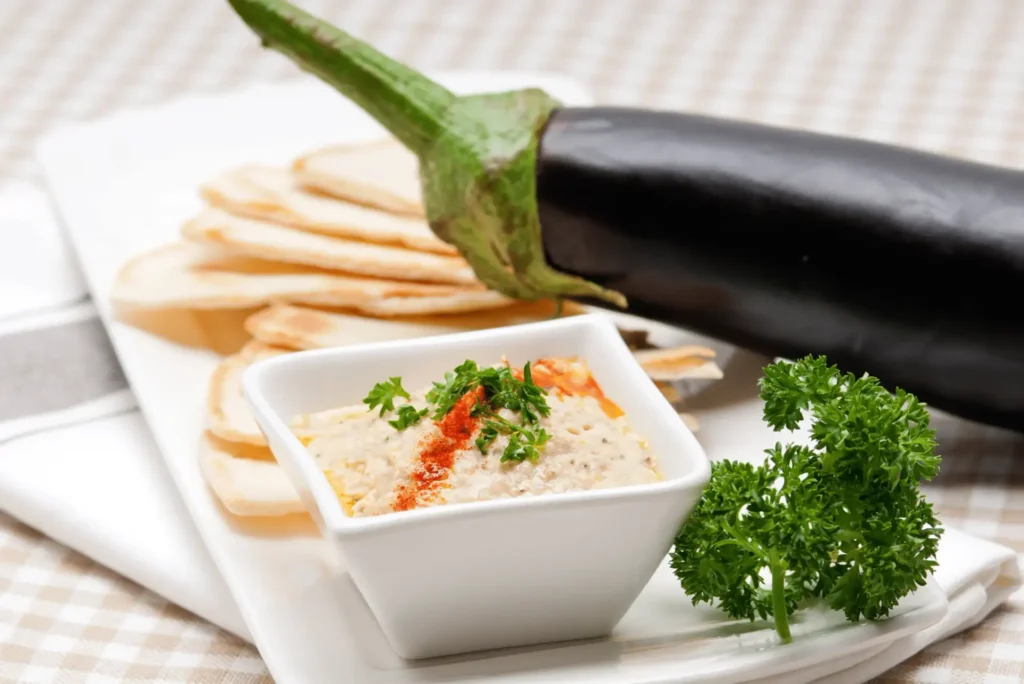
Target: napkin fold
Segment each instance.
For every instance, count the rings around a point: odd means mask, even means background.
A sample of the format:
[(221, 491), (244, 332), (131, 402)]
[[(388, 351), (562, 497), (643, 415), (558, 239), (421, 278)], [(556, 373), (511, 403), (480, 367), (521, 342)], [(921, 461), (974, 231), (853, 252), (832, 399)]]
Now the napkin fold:
[[(31, 185), (17, 182), (0, 190), (0, 388), (0, 510), (244, 639), (252, 641), (227, 588), (206, 551), (170, 479), (91, 304), (74, 259), (66, 247), (44, 194)], [(843, 660), (759, 680), (759, 684), (799, 682), (855, 683), (867, 681), (913, 656), (927, 646), (976, 625), (1022, 587), (1018, 558), (1011, 549), (947, 528), (940, 544), (936, 580), (950, 598), (945, 619), (925, 630)]]

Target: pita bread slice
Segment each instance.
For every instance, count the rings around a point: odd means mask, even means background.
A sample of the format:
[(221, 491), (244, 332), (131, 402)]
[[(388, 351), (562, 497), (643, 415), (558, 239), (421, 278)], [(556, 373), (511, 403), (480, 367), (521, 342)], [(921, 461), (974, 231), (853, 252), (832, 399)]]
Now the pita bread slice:
[(210, 433), (223, 440), (236, 443), (265, 446), (267, 442), (251, 413), (242, 393), (241, 377), (246, 368), (255, 362), (285, 353), (265, 346), (248, 345), (242, 351), (223, 360), (210, 377), (207, 396), (207, 408)]
[(425, 217), (417, 158), (394, 138), (385, 138), (362, 143), (334, 146), (311, 152), (295, 160), (292, 169), (299, 183), (304, 186), (333, 197), (399, 214), (417, 217)]
[(494, 309), (502, 309), (514, 304), (514, 300), (494, 291), (459, 290), (445, 295), (400, 298), (394, 297), (377, 299), (365, 302), (354, 308), (361, 313), (381, 318), (387, 318), (403, 316), (421, 316), (435, 314), (454, 314), (466, 312), (482, 312)]
[(634, 355), (649, 377), (656, 381), (667, 382), (686, 379), (721, 379), (723, 374), (720, 368), (713, 361), (717, 353), (711, 348), (698, 345), (684, 345), (671, 348), (644, 349), (634, 351)]
[[(249, 317), (245, 324), (246, 331), (255, 338), (267, 344), (299, 349), (311, 349), (342, 346), (360, 343), (413, 338), (512, 325), (543, 320), (552, 316), (554, 309), (550, 302), (518, 303), (499, 310), (460, 315), (433, 316), (399, 320), (385, 320), (341, 313), (333, 313), (302, 307), (283, 305), (272, 306)], [(569, 314), (582, 310), (577, 307), (566, 307)]]
[(252, 363), (259, 358), (291, 352), (296, 350), (283, 347), (265, 344), (264, 342), (255, 339), (251, 339), (239, 349), (237, 354), (248, 363)]
[(691, 432), (697, 432), (700, 428), (699, 420), (692, 414), (681, 412), (678, 413), (680, 418)]
[(423, 251), (455, 255), (457, 250), (434, 235), (424, 218), (399, 215), (347, 201), (309, 192), (299, 185), (296, 175), (285, 169), (250, 164), (234, 168), (217, 176), (201, 186), (201, 195), (212, 204), (236, 214), (258, 219), (283, 223), (315, 232), (374, 243), (397, 245)]
[(473, 285), (482, 288), (468, 264), (460, 257), (418, 252), (398, 247), (372, 244), (318, 234), (279, 224), (237, 216), (221, 209), (212, 208), (202, 212), (183, 227), (182, 234), (188, 240), (221, 247), (235, 253), (262, 259), (309, 266), (351, 274), (392, 279)]
[(241, 309), (258, 307), (273, 302), (289, 302), (312, 305), (350, 308), (372, 315), (382, 316), (456, 312), (502, 307), (513, 302), (495, 291), (472, 289), (465, 286), (421, 283), (343, 276), (304, 267), (233, 256), (212, 246), (191, 242), (183, 242), (157, 248), (130, 261), (119, 274), (112, 291), (113, 301), (120, 306), (153, 309), (183, 308), (196, 309)]
[[(229, 443), (235, 454), (257, 459), (271, 457), (266, 448), (267, 442), (254, 418), (244, 397), (241, 384), (241, 376), (248, 367), (258, 361), (288, 353), (295, 350), (268, 345), (257, 340), (251, 340), (238, 353), (223, 359), (209, 379), (207, 398), (207, 409), (210, 435), (223, 443)], [(329, 424), (313, 424), (309, 425), (295, 424), (293, 432), (302, 440), (308, 442), (323, 432)]]
[(200, 467), (204, 480), (224, 507), (231, 513), (240, 516), (282, 516), (306, 511), (298, 494), (282, 468), (273, 460), (239, 457), (231, 452), (230, 446), (204, 435), (200, 453)]
[[(382, 320), (353, 315), (328, 312), (296, 306), (280, 305), (270, 307), (251, 316), (245, 322), (245, 330), (256, 339), (268, 344), (297, 349), (312, 349), (400, 339), (406, 339), (525, 323), (550, 317), (551, 313), (536, 306), (518, 305), (488, 314), (425, 317), (419, 320)], [(722, 371), (713, 360), (716, 354), (713, 349), (697, 345), (687, 345), (673, 348), (634, 351), (634, 355), (649, 377), (662, 384), (684, 379), (721, 379)], [(582, 310), (575, 307), (570, 313)]]

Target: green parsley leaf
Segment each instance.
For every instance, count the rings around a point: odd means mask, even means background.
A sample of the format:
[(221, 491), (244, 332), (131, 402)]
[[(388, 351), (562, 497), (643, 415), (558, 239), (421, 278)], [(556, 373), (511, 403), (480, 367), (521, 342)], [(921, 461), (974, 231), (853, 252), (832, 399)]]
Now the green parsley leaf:
[(550, 415), (550, 408), (545, 400), (546, 390), (533, 383), (530, 362), (524, 365), (523, 380), (516, 379), (508, 367), (490, 368), (483, 369), (479, 374), (479, 382), (484, 388), (488, 403), (496, 410), (503, 408), (522, 414), (524, 422), (537, 423), (540, 417)]
[(445, 382), (434, 382), (433, 387), (426, 395), (427, 401), (435, 407), (433, 420), (442, 420), (463, 395), (479, 386), (479, 372), (477, 364), (471, 360), (467, 360), (453, 370), (455, 372), (445, 372)]
[(391, 377), (387, 382), (381, 383), (377, 383), (369, 393), (367, 397), (362, 400), (371, 410), (379, 405), (380, 409), (379, 415), (383, 416), (385, 412), (394, 410), (394, 399), (399, 396), (409, 399), (410, 395), (402, 386), (400, 377)]
[[(530, 363), (525, 364), (522, 380), (516, 378), (510, 368), (504, 366), (480, 368), (474, 361), (468, 360), (446, 374), (443, 382), (435, 382), (425, 398), (433, 408), (433, 420), (441, 420), (466, 393), (483, 388), (484, 400), (472, 406), (471, 415), (484, 418), (475, 445), (485, 455), (491, 444), (502, 434), (511, 436), (503, 453), (502, 461), (536, 460), (550, 437), (539, 425), (541, 417), (549, 415), (550, 410), (545, 397), (547, 391), (533, 383)], [(520, 414), (521, 424), (513, 423), (498, 414), (502, 408)]]
[(497, 438), (500, 433), (500, 425), (494, 421), (488, 421), (483, 425), (477, 438), (475, 444), (482, 454), (486, 454), (491, 443)]
[(429, 412), (428, 408), (418, 410), (410, 404), (405, 404), (397, 408), (398, 417), (396, 419), (389, 421), (389, 424), (398, 430), (403, 430), (416, 423)]
[(501, 458), (501, 462), (520, 462), (526, 460), (533, 462), (538, 460), (540, 451), (550, 438), (550, 434), (542, 428), (538, 428), (536, 431), (532, 431), (520, 429), (512, 433), (507, 446)]
[(876, 378), (842, 373), (822, 357), (808, 357), (795, 363), (779, 362), (766, 367), (760, 384), (765, 420), (775, 431), (795, 429), (808, 415), (812, 424), (810, 445), (774, 445), (762, 466), (720, 460), (712, 465), (712, 479), (676, 538), (669, 564), (693, 602), (716, 602), (730, 617), (772, 619), (784, 643), (790, 641), (789, 618), (799, 605), (817, 599), (842, 612), (849, 621), (884, 619), (903, 597), (923, 584), (936, 565), (935, 557), (942, 529), (918, 484), (937, 475), (940, 461), (926, 408), (916, 397), (899, 389), (890, 394)]
[[(398, 407), (398, 417), (388, 423), (399, 430), (405, 429), (432, 412), (433, 420), (442, 420), (458, 401), (468, 393), (483, 388), (483, 399), (470, 409), (471, 416), (484, 418), (475, 445), (485, 455), (491, 444), (501, 435), (509, 435), (509, 440), (500, 461), (535, 461), (551, 436), (540, 426), (540, 418), (551, 414), (546, 399), (546, 390), (534, 384), (529, 362), (524, 367), (522, 380), (516, 378), (508, 367), (480, 368), (473, 360), (466, 360), (452, 371), (446, 372), (443, 382), (434, 382), (425, 396), (429, 407), (418, 410), (408, 404)], [(399, 378), (391, 378), (388, 383), (379, 383), (364, 401), (372, 407), (381, 406), (380, 416), (387, 410), (394, 410), (394, 396), (410, 397), (401, 386)], [(521, 422), (516, 424), (498, 414), (502, 408), (519, 414)]]

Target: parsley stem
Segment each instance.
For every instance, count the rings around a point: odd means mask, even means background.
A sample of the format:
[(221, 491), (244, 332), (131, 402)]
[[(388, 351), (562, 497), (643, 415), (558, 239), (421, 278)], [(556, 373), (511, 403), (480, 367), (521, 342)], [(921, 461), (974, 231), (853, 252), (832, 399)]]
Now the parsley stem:
[(773, 557), (771, 565), (773, 609), (776, 630), (780, 636), (782, 643), (790, 643), (792, 639), (789, 625), (785, 591), (785, 576), (787, 568), (785, 561)]

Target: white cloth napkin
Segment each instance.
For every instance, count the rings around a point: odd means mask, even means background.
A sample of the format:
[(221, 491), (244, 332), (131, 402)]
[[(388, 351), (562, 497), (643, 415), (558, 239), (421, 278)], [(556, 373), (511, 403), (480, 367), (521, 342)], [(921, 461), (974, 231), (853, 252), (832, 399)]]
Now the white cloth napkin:
[[(45, 194), (27, 183), (14, 183), (0, 188), (0, 349), (15, 356), (0, 363), (0, 388), (16, 405), (10, 406), (0, 399), (0, 408), (11, 410), (0, 423), (0, 510), (215, 624), (252, 641), (227, 588), (206, 551), (172, 483), (146, 425), (122, 377), (108, 372), (82, 375), (60, 365), (63, 360), (102, 367), (101, 359), (75, 357), (67, 345), (85, 347), (102, 330), (77, 266), (62, 237)], [(61, 360), (48, 369), (37, 367), (52, 356)], [(26, 347), (31, 347), (32, 358), (17, 356)]]
[[(175, 490), (147, 428), (122, 380), (111, 371), (98, 378), (75, 379), (90, 384), (93, 395), (55, 407), (41, 401), (46, 410), (0, 422), (0, 510), (206, 619), (250, 641), (246, 627)], [(63, 242), (44, 195), (27, 184), (16, 184), (0, 189), (0, 346), (17, 336), (51, 330), (50, 340), (72, 325), (74, 334), (93, 334), (84, 324), (99, 326), (90, 304), (84, 302), (87, 294), (75, 264)], [(819, 681), (840, 684), (866, 681), (912, 656), (930, 644), (977, 624), (1022, 586), (1017, 556), (1008, 548), (953, 530), (947, 530), (940, 545), (937, 581), (949, 595), (950, 607), (946, 617), (933, 627), (849, 659), (762, 680), (760, 684)], [(6, 383), (0, 364), (0, 387)]]
[(70, 250), (57, 228), (52, 209), (43, 193), (29, 183), (15, 182), (0, 188), (0, 320), (9, 319), (22, 314), (33, 313), (87, 299), (88, 294), (83, 279)]

